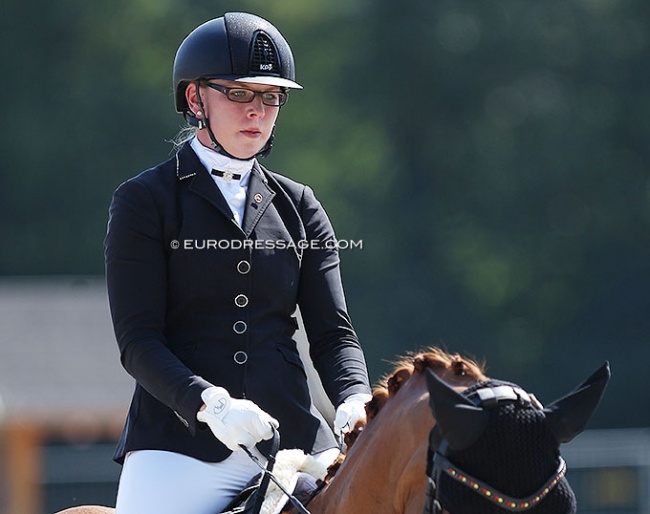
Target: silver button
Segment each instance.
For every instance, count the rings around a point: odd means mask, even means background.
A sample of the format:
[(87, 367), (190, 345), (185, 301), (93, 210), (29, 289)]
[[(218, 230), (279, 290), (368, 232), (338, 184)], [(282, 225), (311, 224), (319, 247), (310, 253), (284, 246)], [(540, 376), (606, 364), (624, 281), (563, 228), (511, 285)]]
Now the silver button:
[(241, 274), (246, 274), (250, 271), (251, 267), (249, 262), (245, 260), (241, 260), (237, 265), (237, 271)]
[(235, 333), (239, 334), (243, 334), (247, 329), (247, 324), (243, 321), (239, 320), (241, 321), (236, 321), (233, 325), (233, 329)]
[(233, 358), (236, 363), (242, 365), (246, 363), (248, 359), (248, 356), (246, 352), (242, 351), (238, 351), (234, 354)]
[(234, 301), (237, 306), (241, 308), (246, 307), (249, 301), (247, 296), (243, 294), (240, 294), (235, 297)]

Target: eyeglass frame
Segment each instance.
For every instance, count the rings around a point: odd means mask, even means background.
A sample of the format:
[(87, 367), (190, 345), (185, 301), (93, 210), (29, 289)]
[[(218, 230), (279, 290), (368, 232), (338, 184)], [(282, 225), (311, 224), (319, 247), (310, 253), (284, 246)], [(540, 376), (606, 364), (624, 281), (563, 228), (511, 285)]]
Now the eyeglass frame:
[[(224, 94), (228, 100), (237, 103), (250, 103), (259, 95), (264, 105), (274, 107), (280, 107), (287, 103), (288, 95), (286, 91), (281, 89), (280, 91), (257, 91), (241, 87), (228, 87), (207, 81), (203, 83), (208, 87)], [(230, 97), (230, 92), (234, 90), (252, 92), (253, 96), (248, 100), (236, 100)], [(263, 95), (269, 93), (278, 95), (278, 105), (266, 103)]]

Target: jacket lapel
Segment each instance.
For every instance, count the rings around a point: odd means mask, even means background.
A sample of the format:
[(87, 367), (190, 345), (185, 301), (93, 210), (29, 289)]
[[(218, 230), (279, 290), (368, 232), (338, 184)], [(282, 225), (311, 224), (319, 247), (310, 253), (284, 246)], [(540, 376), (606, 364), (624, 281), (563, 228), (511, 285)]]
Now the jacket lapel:
[(276, 193), (270, 187), (257, 162), (255, 162), (252, 170), (247, 193), (246, 203), (242, 228), (247, 238), (248, 238), (264, 213), (271, 203)]
[(236, 224), (232, 212), (223, 195), (188, 143), (177, 153), (177, 176), (179, 180), (190, 180), (189, 190), (203, 198), (211, 204), (222, 214)]

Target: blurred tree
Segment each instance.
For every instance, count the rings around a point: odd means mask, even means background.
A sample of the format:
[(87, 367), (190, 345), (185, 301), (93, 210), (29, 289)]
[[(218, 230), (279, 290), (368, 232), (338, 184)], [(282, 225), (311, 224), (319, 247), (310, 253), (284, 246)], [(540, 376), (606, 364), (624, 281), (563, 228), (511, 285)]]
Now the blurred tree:
[[(453, 348), (463, 347), (488, 360), (492, 373), (527, 382), (543, 393), (553, 389), (544, 368), (568, 376), (577, 363), (588, 368), (607, 358), (621, 365), (632, 356), (649, 357), (647, 310), (650, 241), (648, 209), (649, 178), (647, 68), (644, 63), (648, 56), (647, 4), (639, 2), (571, 2), (552, 5), (513, 1), (426, 2), (396, 10), (393, 2), (379, 1), (369, 10), (367, 44), (357, 49), (364, 64), (353, 69), (352, 104), (377, 122), (391, 128), (390, 144), (400, 173), (383, 205), (392, 212), (391, 246), (401, 249), (381, 277), (391, 305), (374, 337), (394, 349), (444, 340)], [(623, 404), (607, 412), (610, 423), (630, 418)], [(354, 302), (372, 303), (372, 297), (361, 298), (356, 291)], [(603, 299), (614, 292), (618, 295), (603, 306)], [(619, 304), (629, 313), (622, 322)], [(605, 333), (590, 327), (610, 327)], [(640, 368), (636, 385), (642, 385)]]

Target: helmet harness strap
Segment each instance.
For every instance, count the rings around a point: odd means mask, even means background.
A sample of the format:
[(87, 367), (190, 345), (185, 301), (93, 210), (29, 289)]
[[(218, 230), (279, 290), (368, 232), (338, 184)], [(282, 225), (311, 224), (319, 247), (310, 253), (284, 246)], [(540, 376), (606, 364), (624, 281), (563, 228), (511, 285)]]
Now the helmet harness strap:
[(237, 158), (228, 153), (218, 142), (211, 128), (210, 124), (204, 104), (201, 97), (200, 90), (200, 82), (198, 79), (195, 83), (196, 87), (196, 94), (197, 102), (199, 105), (204, 116), (199, 120), (199, 129), (203, 128), (207, 129), (211, 141), (211, 145), (214, 151), (221, 153), (229, 157), (237, 159)]

